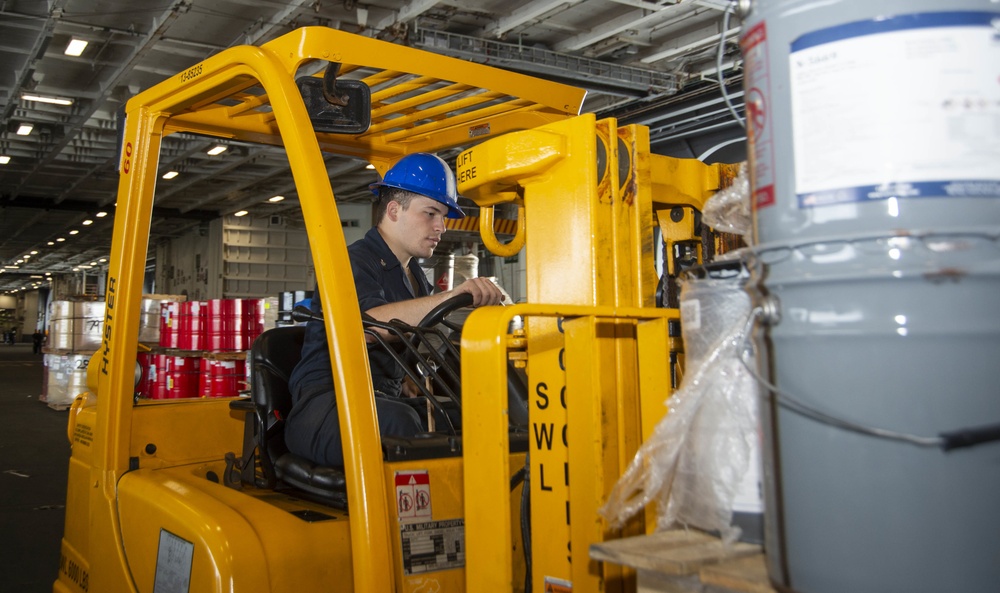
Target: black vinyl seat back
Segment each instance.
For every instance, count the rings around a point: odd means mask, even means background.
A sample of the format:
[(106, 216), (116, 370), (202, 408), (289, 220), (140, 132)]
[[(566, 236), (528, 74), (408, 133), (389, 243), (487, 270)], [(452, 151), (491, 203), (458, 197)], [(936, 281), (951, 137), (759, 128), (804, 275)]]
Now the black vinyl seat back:
[(265, 485), (273, 488), (275, 479), (274, 462), (288, 452), (284, 437), (284, 422), (292, 408), (292, 398), (288, 383), (292, 371), (301, 358), (301, 351), (305, 333), (305, 326), (287, 326), (274, 328), (264, 332), (255, 340), (250, 350), (251, 378), (250, 392), (258, 422), (257, 442)]
[(244, 446), (244, 466), (250, 466), (253, 462), (247, 460), (247, 451), (253, 451), (259, 463), (259, 470), (245, 471), (243, 482), (252, 480), (255, 487), (273, 489), (292, 487), (310, 499), (346, 509), (346, 484), (342, 469), (320, 466), (288, 451), (284, 438), (285, 420), (292, 409), (292, 397), (288, 383), (291, 373), (300, 359), (306, 329), (304, 325), (275, 327), (262, 333), (255, 341), (250, 350), (250, 402), (252, 409), (245, 420), (253, 426), (248, 426), (247, 433), (253, 435)]

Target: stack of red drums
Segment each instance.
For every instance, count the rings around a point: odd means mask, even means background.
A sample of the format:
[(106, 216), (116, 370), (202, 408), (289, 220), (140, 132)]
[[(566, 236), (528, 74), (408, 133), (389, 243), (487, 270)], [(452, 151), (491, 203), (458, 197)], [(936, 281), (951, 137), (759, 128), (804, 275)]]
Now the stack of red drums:
[[(160, 348), (189, 351), (187, 356), (147, 353), (139, 353), (136, 357), (142, 373), (136, 390), (139, 396), (148, 399), (163, 399), (209, 397), (236, 397), (246, 384), (246, 365), (244, 359), (232, 359), (230, 354), (208, 354), (246, 351), (264, 330), (265, 301), (261, 299), (213, 299), (208, 301), (166, 302), (161, 303)], [(205, 354), (194, 355), (190, 350)]]
[(142, 374), (136, 390), (140, 397), (148, 399), (170, 399), (208, 397), (236, 397), (243, 388), (246, 381), (246, 366), (244, 360), (220, 360), (190, 356), (176, 356), (148, 353), (138, 353), (137, 359), (142, 370)]
[(161, 303), (160, 347), (196, 351), (225, 352), (247, 350), (264, 329), (265, 300), (261, 299), (213, 299), (207, 301), (167, 302)]
[(137, 359), (142, 370), (142, 375), (137, 390), (139, 396), (151, 399), (170, 399), (198, 397), (199, 372), (201, 364), (201, 359), (197, 357), (173, 356), (163, 354), (139, 353)]
[(236, 397), (246, 380), (245, 360), (226, 360), (202, 359), (202, 367), (200, 377), (200, 391), (202, 396), (211, 397)]

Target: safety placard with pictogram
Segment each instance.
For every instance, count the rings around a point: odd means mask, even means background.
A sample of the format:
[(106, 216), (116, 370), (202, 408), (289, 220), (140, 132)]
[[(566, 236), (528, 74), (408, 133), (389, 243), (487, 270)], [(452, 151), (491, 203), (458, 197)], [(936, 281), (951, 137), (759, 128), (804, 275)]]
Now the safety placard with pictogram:
[(431, 496), (428, 471), (424, 470), (418, 471), (401, 471), (395, 473), (395, 484), (397, 508), (397, 512), (400, 522), (426, 521), (432, 517), (431, 506)]

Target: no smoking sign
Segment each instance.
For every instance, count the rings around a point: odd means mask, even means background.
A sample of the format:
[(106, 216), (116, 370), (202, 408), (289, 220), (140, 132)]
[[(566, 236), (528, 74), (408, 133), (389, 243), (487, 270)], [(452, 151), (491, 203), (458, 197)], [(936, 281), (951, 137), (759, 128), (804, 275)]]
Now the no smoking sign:
[(395, 473), (395, 495), (397, 506), (397, 514), (401, 522), (424, 521), (432, 518), (431, 507), (431, 497), (428, 473), (425, 469), (421, 471), (403, 471)]

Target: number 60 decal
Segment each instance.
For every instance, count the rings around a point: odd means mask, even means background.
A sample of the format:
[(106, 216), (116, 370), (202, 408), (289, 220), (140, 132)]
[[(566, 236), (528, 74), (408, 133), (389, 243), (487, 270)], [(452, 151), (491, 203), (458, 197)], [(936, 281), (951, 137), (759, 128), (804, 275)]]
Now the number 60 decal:
[(130, 172), (131, 162), (130, 158), (133, 151), (133, 147), (131, 142), (127, 142), (125, 146), (124, 152), (125, 154), (125, 158), (122, 164), (122, 169), (123, 173), (127, 174)]

